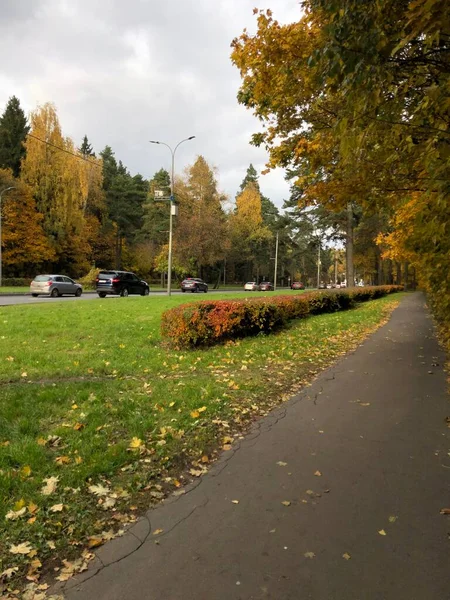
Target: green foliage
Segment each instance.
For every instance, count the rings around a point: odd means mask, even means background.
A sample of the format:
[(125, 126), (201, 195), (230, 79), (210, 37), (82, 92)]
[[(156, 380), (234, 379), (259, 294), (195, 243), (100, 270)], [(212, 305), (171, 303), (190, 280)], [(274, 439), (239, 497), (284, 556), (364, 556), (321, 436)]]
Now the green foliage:
[(189, 348), (214, 344), (233, 339), (264, 333), (269, 333), (282, 327), (290, 320), (318, 314), (343, 310), (353, 307), (356, 303), (378, 298), (394, 292), (401, 291), (402, 286), (378, 286), (322, 293), (314, 292), (286, 296), (278, 295), (255, 299), (205, 301), (182, 305), (167, 311), (162, 315), (161, 326), (162, 337), (174, 348)]
[(26, 153), (23, 143), (30, 129), (24, 112), (17, 97), (13, 96), (9, 100), (5, 109), (0, 119), (0, 168), (5, 169), (11, 169), (15, 177), (19, 177), (21, 166), (21, 162)]

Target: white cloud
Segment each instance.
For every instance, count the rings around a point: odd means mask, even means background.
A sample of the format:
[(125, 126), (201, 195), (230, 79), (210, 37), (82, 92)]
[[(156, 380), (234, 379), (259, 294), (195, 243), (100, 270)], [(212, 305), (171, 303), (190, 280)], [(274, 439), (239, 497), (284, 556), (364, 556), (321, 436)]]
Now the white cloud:
[[(3, 0), (0, 28), (0, 53), (9, 60), (4, 61), (0, 81), (0, 107), (15, 93), (26, 110), (34, 109), (36, 104), (51, 101), (57, 106), (63, 131), (78, 143), (86, 133), (97, 151), (109, 144), (132, 173), (140, 171), (146, 178), (171, 161), (168, 151), (149, 144), (148, 139), (159, 139), (173, 145), (190, 134), (197, 138), (177, 151), (177, 172), (201, 154), (217, 168), (221, 187), (233, 199), (250, 162), (260, 171), (267, 160), (265, 151), (249, 145), (250, 135), (259, 129), (259, 122), (236, 101), (236, 94), (240, 84), (239, 74), (230, 61), (230, 42), (244, 30), (255, 31), (254, 0), (171, 0), (159, 1), (127, 0)], [(260, 178), (261, 190), (279, 206), (288, 195), (288, 187), (280, 170)], [(295, 0), (278, 0), (273, 16), (282, 22), (290, 22), (300, 17), (300, 3)], [(257, 3), (259, 8), (268, 8), (273, 2), (266, 0)]]

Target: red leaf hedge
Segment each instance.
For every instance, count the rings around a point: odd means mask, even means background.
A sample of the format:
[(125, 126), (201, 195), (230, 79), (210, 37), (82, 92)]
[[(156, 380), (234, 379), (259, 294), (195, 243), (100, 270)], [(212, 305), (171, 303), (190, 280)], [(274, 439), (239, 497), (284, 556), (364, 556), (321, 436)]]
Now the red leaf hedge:
[(185, 348), (210, 345), (233, 339), (254, 335), (263, 332), (267, 333), (283, 327), (290, 320), (312, 315), (349, 309), (357, 303), (375, 299), (402, 290), (402, 286), (392, 285), (335, 290), (324, 292), (310, 292), (293, 295), (283, 295), (249, 299), (219, 300), (209, 300), (181, 305), (164, 312), (162, 316), (161, 330), (162, 336), (174, 348)]

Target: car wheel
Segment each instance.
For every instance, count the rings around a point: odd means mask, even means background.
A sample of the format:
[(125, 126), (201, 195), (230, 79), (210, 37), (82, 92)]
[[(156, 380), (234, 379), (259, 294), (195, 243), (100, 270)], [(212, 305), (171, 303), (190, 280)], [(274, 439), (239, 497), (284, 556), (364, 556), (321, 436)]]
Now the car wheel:
[(99, 292), (98, 294), (100, 298), (104, 298), (106, 297), (106, 293), (104, 292)]
[(33, 293), (32, 296), (33, 297), (35, 298), (38, 297), (38, 294)]
[(123, 288), (120, 294), (123, 297), (127, 297), (129, 296), (129, 292), (127, 288), (125, 288), (127, 287)]
[(207, 293), (208, 292), (208, 288), (205, 288), (204, 291), (204, 293)]
[(80, 297), (82, 293), (82, 290), (79, 288), (78, 288), (75, 293), (76, 298), (77, 297)]
[(187, 291), (184, 289), (181, 290), (183, 294), (184, 293)]
[(59, 297), (59, 292), (57, 288), (54, 288), (51, 293), (50, 296), (53, 298)]
[(149, 288), (145, 288), (143, 292), (140, 294), (143, 296), (148, 296), (149, 294), (149, 290), (150, 292)]

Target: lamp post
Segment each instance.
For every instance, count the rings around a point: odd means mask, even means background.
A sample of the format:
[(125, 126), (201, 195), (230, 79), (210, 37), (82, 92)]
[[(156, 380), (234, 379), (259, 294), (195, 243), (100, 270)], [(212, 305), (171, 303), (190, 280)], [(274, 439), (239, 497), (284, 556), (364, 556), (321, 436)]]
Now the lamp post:
[(321, 251), (321, 242), (319, 237), (318, 244), (318, 251), (317, 270), (317, 287), (319, 290), (320, 286), (320, 281), (321, 261), (320, 257)]
[(276, 290), (277, 284), (277, 274), (278, 254), (278, 247), (279, 237), (279, 233), (277, 230), (276, 237), (275, 257), (274, 274), (274, 291)]
[(169, 239), (168, 262), (168, 269), (167, 292), (168, 296), (171, 296), (171, 287), (172, 265), (172, 251), (173, 229), (173, 216), (175, 209), (174, 186), (174, 168), (175, 154), (178, 147), (184, 142), (189, 141), (195, 138), (195, 136), (191, 136), (180, 141), (173, 150), (167, 143), (154, 140), (150, 140), (150, 143), (162, 145), (168, 147), (171, 153), (172, 160), (171, 165), (170, 205), (169, 224)]
[(2, 231), (1, 227), (2, 223), (1, 219), (2, 197), (4, 193), (10, 190), (15, 189), (15, 186), (10, 186), (0, 191), (0, 288), (2, 285), (2, 235)]

